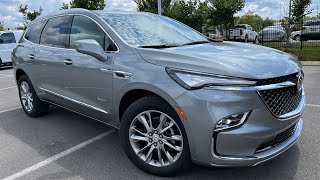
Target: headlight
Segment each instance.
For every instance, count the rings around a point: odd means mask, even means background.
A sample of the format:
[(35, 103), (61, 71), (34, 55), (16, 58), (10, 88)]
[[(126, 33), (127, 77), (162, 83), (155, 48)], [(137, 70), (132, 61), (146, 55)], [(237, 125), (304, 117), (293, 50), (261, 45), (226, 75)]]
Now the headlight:
[(246, 86), (255, 85), (256, 82), (250, 80), (238, 78), (230, 77), (226, 76), (209, 74), (190, 72), (180, 70), (172, 69), (167, 68), (166, 70), (170, 77), (183, 87), (189, 90), (202, 88), (206, 86)]

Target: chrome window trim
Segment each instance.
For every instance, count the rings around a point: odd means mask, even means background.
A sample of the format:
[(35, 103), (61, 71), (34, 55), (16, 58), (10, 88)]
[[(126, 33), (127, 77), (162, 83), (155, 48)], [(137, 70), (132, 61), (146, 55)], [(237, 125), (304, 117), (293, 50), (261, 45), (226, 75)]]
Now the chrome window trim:
[(81, 105), (92, 109), (106, 114), (110, 114), (106, 111), (101, 109), (85, 103), (71, 98), (65, 96), (60, 94), (46, 89), (41, 87), (38, 88), (41, 89), (43, 91), (56, 96), (60, 97), (64, 99), (75, 103)]
[(204, 87), (204, 89), (213, 90), (219, 90), (236, 91), (258, 91), (265, 90), (276, 89), (283, 88), (287, 87), (294, 86), (297, 84), (290, 81), (285, 81), (287, 82), (283, 82), (274, 84), (267, 85), (255, 86), (212, 86)]
[[(118, 45), (113, 39), (110, 35), (97, 21), (90, 17), (86, 15), (78, 13), (75, 13), (71, 14), (62, 14), (48, 17), (39, 19), (39, 21), (44, 20), (48, 20), (56, 17), (71, 16), (81, 16), (86, 17), (90, 19), (100, 27), (106, 34), (110, 39), (116, 46), (117, 47), (117, 51), (104, 51), (107, 53), (119, 53), (120, 51), (120, 49)], [(28, 27), (23, 35), (23, 40), (39, 46), (50, 48), (60, 49), (67, 50), (74, 50), (76, 49), (65, 48), (55, 47), (43, 45), (42, 46), (39, 41), (39, 44), (34, 43), (26, 39), (25, 40), (25, 35), (30, 28), (32, 26)], [(45, 27), (44, 25), (43, 29)], [(40, 38), (41, 40), (41, 35)], [(42, 35), (42, 32), (41, 33)]]

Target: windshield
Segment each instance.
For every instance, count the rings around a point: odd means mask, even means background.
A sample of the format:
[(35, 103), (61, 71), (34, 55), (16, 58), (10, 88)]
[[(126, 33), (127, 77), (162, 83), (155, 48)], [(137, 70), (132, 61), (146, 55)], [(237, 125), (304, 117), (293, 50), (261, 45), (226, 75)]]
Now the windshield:
[(104, 15), (103, 17), (108, 24), (129, 44), (135, 46), (155, 46), (160, 45), (173, 46), (177, 46), (190, 43), (202, 41), (209, 41), (197, 32), (188, 27), (166, 17), (149, 14), (110, 14), (108, 15)]

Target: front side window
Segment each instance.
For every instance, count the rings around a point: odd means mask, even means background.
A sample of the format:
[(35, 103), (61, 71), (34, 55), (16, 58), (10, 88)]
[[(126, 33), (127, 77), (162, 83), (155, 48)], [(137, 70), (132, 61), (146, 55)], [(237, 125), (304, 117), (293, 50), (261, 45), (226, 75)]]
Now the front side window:
[(13, 33), (4, 33), (0, 35), (0, 44), (17, 43), (16, 42), (16, 40)]
[(69, 25), (70, 16), (60, 16), (62, 17), (57, 17), (50, 19), (49, 19), (42, 32), (40, 40), (40, 44), (43, 45), (54, 47), (64, 48), (68, 31), (68, 23)]
[(125, 41), (129, 44), (135, 46), (142, 46), (165, 45), (181, 45), (198, 41), (209, 41), (199, 33), (184, 25), (168, 18), (161, 16), (146, 14), (108, 14), (103, 16), (105, 20), (119, 35)]
[(27, 31), (25, 35), (25, 39), (26, 39), (31, 42), (38, 44), (39, 44), (40, 38), (40, 36), (42, 28), (44, 22), (42, 21), (40, 22), (38, 22), (32, 25)]
[(75, 41), (79, 40), (88, 39), (92, 39), (97, 41), (101, 46), (105, 50), (110, 51), (114, 51), (116, 50), (115, 46), (111, 40), (99, 25), (98, 25), (92, 20), (86, 17), (82, 16), (74, 16), (72, 23), (70, 37), (70, 48), (75, 48)]

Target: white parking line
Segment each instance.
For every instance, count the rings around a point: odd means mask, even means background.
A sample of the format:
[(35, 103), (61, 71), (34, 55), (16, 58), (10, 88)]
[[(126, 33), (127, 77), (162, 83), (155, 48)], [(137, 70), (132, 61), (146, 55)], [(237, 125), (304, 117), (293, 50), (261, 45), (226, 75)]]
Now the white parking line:
[(9, 77), (13, 77), (15, 76), (11, 75), (0, 74), (0, 76)]
[(16, 108), (11, 108), (11, 109), (0, 111), (0, 114), (3, 113), (11, 111), (22, 108), (20, 107), (14, 107)]
[(0, 91), (10, 89), (17, 88), (17, 86), (10, 86), (12, 87), (1, 88)]
[(75, 146), (47, 159), (36, 164), (25, 169), (10, 176), (3, 179), (4, 180), (13, 180), (19, 178), (32, 172), (47, 165), (64, 157), (76, 151), (85, 147), (90, 144), (103, 138), (109, 135), (114, 132), (116, 131), (114, 130), (110, 130), (97, 136), (86, 141)]
[(0, 79), (13, 79), (13, 77), (8, 76), (6, 77), (0, 77)]
[(315, 107), (320, 107), (320, 105), (312, 104), (306, 104), (306, 106)]

